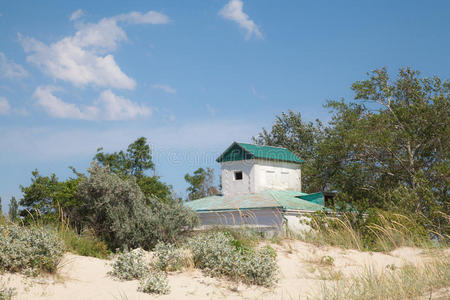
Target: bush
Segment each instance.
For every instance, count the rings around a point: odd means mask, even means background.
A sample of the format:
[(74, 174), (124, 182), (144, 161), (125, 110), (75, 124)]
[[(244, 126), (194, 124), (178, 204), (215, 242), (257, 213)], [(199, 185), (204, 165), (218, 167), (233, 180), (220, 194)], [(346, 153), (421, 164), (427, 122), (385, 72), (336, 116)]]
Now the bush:
[(149, 270), (144, 261), (144, 251), (141, 249), (136, 249), (132, 251), (126, 251), (118, 255), (116, 261), (112, 265), (113, 270), (107, 273), (110, 275), (122, 280), (130, 280), (143, 278), (149, 271)]
[(168, 294), (170, 292), (170, 288), (168, 284), (167, 275), (165, 272), (159, 271), (155, 271), (157, 272), (151, 272), (145, 277), (140, 280), (140, 286), (137, 290), (146, 293), (164, 294)]
[(55, 272), (64, 252), (63, 244), (55, 232), (47, 228), (29, 227), (24, 227), (13, 224), (9, 224), (0, 226), (0, 270), (12, 272), (23, 272), (30, 275), (36, 275), (42, 271), (51, 273)]
[(168, 244), (160, 242), (155, 246), (154, 250), (154, 255), (156, 259), (154, 263), (155, 268), (159, 270), (166, 271), (172, 271), (181, 269), (183, 265), (181, 249), (176, 248), (173, 244)]
[(84, 225), (94, 230), (95, 234), (107, 243), (110, 249), (124, 248), (138, 248), (151, 249), (159, 241), (174, 242), (183, 234), (192, 229), (198, 222), (198, 218), (192, 210), (186, 208), (180, 203), (165, 203), (156, 199), (146, 199), (133, 177), (127, 179), (110, 173), (108, 168), (103, 168), (94, 163), (88, 170), (91, 178), (83, 178), (79, 184), (77, 196), (83, 199), (84, 205), (82, 211)]
[(100, 258), (106, 258), (110, 253), (106, 244), (96, 238), (93, 234), (88, 231), (78, 234), (75, 230), (69, 229), (62, 229), (58, 231), (59, 237), (63, 240), (66, 246), (67, 250), (79, 255)]
[(258, 250), (244, 247), (239, 243), (229, 234), (221, 232), (214, 232), (212, 233), (202, 234), (195, 237), (188, 241), (188, 244), (193, 253), (194, 264), (199, 268), (214, 276), (224, 275), (233, 280), (241, 280), (248, 283), (269, 286), (273, 284), (276, 280), (277, 267), (276, 260), (276, 254), (274, 250), (268, 246)]

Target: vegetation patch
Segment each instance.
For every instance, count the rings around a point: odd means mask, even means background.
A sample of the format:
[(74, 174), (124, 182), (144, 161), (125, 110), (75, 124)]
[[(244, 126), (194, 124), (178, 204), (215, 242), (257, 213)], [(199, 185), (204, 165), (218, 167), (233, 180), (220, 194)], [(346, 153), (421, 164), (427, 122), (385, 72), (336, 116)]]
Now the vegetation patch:
[(28, 227), (19, 226), (14, 224), (8, 224), (0, 226), (0, 270), (11, 272), (22, 272), (26, 274), (35, 276), (42, 272), (55, 272), (64, 252), (64, 247), (62, 242), (54, 231), (48, 228)]
[(167, 275), (165, 272), (161, 271), (156, 271), (148, 273), (144, 278), (143, 277), (140, 281), (140, 286), (137, 290), (146, 293), (163, 294), (167, 294), (170, 292), (170, 288), (168, 284)]
[(437, 258), (425, 265), (406, 265), (400, 268), (394, 268), (388, 267), (384, 270), (380, 272), (370, 267), (365, 268), (363, 272), (357, 275), (330, 283), (325, 283), (322, 287), (322, 294), (315, 299), (334, 299), (338, 300), (367, 299), (409, 299), (421, 296), (431, 299), (433, 295), (438, 289), (448, 287), (450, 275), (450, 261), (448, 256), (443, 258)]
[(188, 241), (188, 244), (193, 253), (194, 262), (195, 266), (205, 271), (212, 276), (225, 276), (233, 280), (254, 284), (266, 286), (270, 286), (277, 281), (277, 272), (276, 253), (271, 247), (267, 246), (259, 250), (244, 247), (233, 238), (230, 234), (222, 232), (210, 232), (212, 233), (201, 234)]
[(136, 249), (132, 251), (126, 251), (118, 255), (116, 259), (112, 265), (112, 270), (108, 274), (121, 280), (127, 280), (140, 279), (147, 275), (149, 269), (146, 264), (144, 260), (144, 251), (141, 249)]

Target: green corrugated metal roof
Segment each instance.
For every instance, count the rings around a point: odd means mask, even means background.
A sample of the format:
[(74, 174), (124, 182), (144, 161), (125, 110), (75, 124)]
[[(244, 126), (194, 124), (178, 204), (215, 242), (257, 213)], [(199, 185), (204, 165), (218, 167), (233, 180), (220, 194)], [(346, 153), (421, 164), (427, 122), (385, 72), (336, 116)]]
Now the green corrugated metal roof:
[(186, 206), (198, 212), (233, 210), (238, 210), (277, 207), (284, 209), (289, 209), (315, 211), (323, 210), (325, 206), (302, 199), (300, 198), (308, 195), (308, 194), (292, 191), (267, 190), (257, 194), (249, 194), (237, 195), (229, 197), (219, 196), (212, 196), (203, 198), (185, 203)]
[(216, 161), (221, 162), (243, 160), (255, 158), (283, 161), (298, 163), (302, 163), (304, 161), (287, 149), (285, 148), (266, 146), (243, 143), (234, 142)]
[(324, 195), (322, 192), (319, 192), (315, 193), (309, 194), (302, 196), (300, 196), (300, 198), (308, 201), (311, 202), (321, 205), (325, 205), (324, 202)]

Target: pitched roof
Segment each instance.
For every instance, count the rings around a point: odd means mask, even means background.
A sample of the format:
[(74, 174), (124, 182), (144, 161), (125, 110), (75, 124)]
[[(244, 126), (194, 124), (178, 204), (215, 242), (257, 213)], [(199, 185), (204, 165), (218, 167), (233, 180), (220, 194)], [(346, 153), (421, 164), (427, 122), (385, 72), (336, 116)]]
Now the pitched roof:
[(245, 194), (228, 197), (220, 196), (212, 196), (203, 198), (185, 203), (184, 205), (198, 212), (207, 212), (233, 210), (238, 210), (265, 208), (275, 208), (301, 210), (314, 211), (319, 211), (325, 208), (324, 206), (316, 202), (306, 200), (301, 198), (310, 195), (294, 191), (267, 190), (257, 194)]
[(257, 158), (262, 159), (284, 161), (288, 162), (301, 163), (304, 161), (289, 150), (285, 148), (268, 146), (257, 145), (253, 144), (241, 143), (234, 142), (224, 153), (217, 158), (217, 162), (235, 161), (242, 160)]

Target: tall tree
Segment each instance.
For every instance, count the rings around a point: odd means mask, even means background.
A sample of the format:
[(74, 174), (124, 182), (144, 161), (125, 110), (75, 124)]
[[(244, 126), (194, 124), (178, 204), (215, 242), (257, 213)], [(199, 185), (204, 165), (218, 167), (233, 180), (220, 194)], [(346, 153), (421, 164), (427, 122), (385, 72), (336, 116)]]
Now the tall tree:
[(81, 203), (75, 196), (80, 178), (81, 177), (71, 178), (65, 181), (59, 181), (55, 174), (51, 174), (51, 176), (41, 176), (37, 170), (32, 171), (31, 186), (20, 186), (24, 197), (20, 200), (20, 204), (23, 208), (20, 212), (21, 216), (28, 220), (29, 218), (40, 217), (47, 221), (55, 221), (62, 217), (71, 218)]
[(99, 148), (93, 160), (97, 162), (102, 166), (109, 167), (110, 171), (124, 178), (132, 176), (135, 177), (137, 183), (146, 197), (158, 198), (164, 201), (172, 200), (172, 187), (160, 181), (160, 177), (146, 174), (146, 171), (154, 170), (154, 164), (152, 160), (151, 150), (145, 137), (141, 137), (128, 146), (127, 150), (111, 153), (106, 153), (102, 152), (103, 148)]
[(17, 218), (18, 216), (18, 204), (15, 197), (13, 196), (10, 201), (9, 206), (9, 211), (8, 215), (10, 220), (14, 222)]
[(217, 194), (218, 192), (217, 188), (214, 185), (214, 170), (210, 168), (205, 169), (200, 168), (194, 171), (193, 175), (187, 174), (185, 176), (185, 180), (191, 185), (187, 188), (188, 196), (188, 201), (190, 201), (201, 198)]
[(252, 137), (254, 142), (261, 145), (276, 146), (287, 148), (304, 160), (302, 167), (302, 186), (305, 192), (313, 192), (322, 191), (325, 187), (325, 183), (321, 181), (317, 174), (317, 164), (316, 166), (318, 144), (323, 140), (323, 124), (317, 119), (315, 123), (303, 121), (302, 117), (300, 112), (296, 113), (290, 110), (286, 113), (282, 112), (281, 116), (277, 116), (270, 132), (263, 128), (262, 132), (256, 137)]

